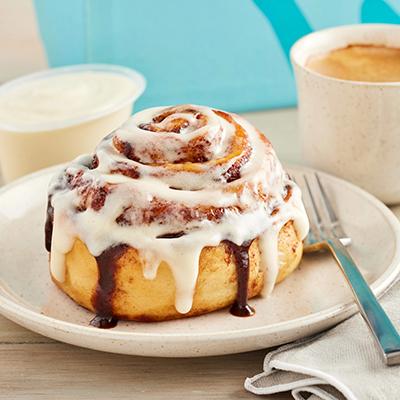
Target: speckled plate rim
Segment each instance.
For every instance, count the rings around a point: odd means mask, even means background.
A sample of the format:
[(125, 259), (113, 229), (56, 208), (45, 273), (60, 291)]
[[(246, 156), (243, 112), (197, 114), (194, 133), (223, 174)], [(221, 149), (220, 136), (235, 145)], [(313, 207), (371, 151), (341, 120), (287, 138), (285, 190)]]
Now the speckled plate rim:
[[(211, 340), (238, 339), (249, 337), (259, 336), (288, 331), (306, 326), (313, 325), (337, 317), (341, 314), (347, 317), (357, 312), (357, 308), (354, 302), (342, 303), (309, 315), (274, 324), (259, 327), (236, 330), (223, 330), (211, 333), (148, 333), (126, 332), (107, 330), (95, 330), (89, 326), (84, 326), (60, 320), (47, 316), (26, 308), (16, 303), (9, 298), (0, 293), (0, 313), (21, 325), (33, 330), (32, 325), (36, 325), (51, 328), (57, 331), (61, 331), (67, 334), (84, 335), (88, 337), (96, 337), (103, 336), (110, 340), (126, 340), (130, 338), (135, 341), (142, 339), (150, 340), (162, 338), (164, 342), (170, 343), (182, 340), (186, 342), (195, 342), (200, 338), (207, 338)], [(381, 296), (393, 285), (400, 273), (400, 222), (396, 217), (381, 201), (357, 186), (337, 177), (318, 171), (321, 176), (325, 176), (331, 180), (345, 186), (350, 190), (356, 192), (376, 207), (392, 228), (395, 251), (391, 262), (383, 273), (371, 286), (376, 296)], [(26, 182), (47, 174), (53, 173), (63, 166), (58, 165), (32, 173), (0, 188), (0, 197), (9, 190)], [(302, 166), (292, 165), (284, 165), (288, 170), (315, 171), (314, 169)]]

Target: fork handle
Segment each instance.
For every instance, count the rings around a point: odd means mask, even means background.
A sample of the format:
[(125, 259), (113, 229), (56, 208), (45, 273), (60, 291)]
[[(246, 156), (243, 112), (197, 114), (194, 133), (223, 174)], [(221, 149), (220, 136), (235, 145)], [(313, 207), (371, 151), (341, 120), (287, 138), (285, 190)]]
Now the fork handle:
[(385, 361), (387, 365), (394, 365), (400, 363), (400, 336), (393, 324), (373, 293), (347, 250), (338, 239), (327, 239), (325, 243), (327, 248), (330, 250), (345, 276), (353, 292), (361, 314), (368, 325), (382, 351)]

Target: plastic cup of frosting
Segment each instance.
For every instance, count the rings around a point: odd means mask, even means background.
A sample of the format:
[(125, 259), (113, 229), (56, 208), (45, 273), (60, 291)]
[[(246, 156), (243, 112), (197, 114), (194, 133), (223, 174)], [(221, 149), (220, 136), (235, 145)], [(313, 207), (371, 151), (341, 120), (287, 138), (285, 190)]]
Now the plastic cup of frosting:
[(0, 169), (3, 181), (7, 183), (21, 176), (39, 169), (68, 161), (83, 153), (91, 152), (97, 143), (105, 136), (121, 125), (131, 114), (135, 100), (143, 93), (146, 85), (145, 78), (139, 73), (129, 68), (114, 65), (86, 64), (51, 69), (22, 77), (4, 84), (0, 88)]

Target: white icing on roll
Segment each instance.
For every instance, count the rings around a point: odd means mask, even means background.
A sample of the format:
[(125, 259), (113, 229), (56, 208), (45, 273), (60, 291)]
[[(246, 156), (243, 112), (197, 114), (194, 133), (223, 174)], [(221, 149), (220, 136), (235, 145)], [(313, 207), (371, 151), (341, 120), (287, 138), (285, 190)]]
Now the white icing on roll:
[[(107, 249), (118, 244), (126, 244), (138, 250), (144, 262), (143, 273), (147, 279), (154, 279), (161, 261), (168, 263), (174, 276), (176, 287), (176, 308), (181, 314), (190, 311), (197, 279), (200, 253), (205, 246), (216, 246), (226, 239), (238, 245), (259, 237), (262, 265), (266, 272), (265, 292), (269, 293), (274, 286), (279, 269), (278, 258), (278, 233), (286, 222), (293, 220), (299, 237), (303, 239), (308, 231), (308, 221), (302, 204), (300, 191), (283, 170), (270, 143), (250, 124), (238, 116), (199, 106), (187, 105), (170, 108), (153, 108), (137, 113), (119, 129), (104, 139), (96, 149), (96, 159), (91, 167), (92, 156), (84, 156), (75, 160), (59, 175), (54, 178), (50, 186), (51, 205), (54, 209), (54, 230), (51, 252), (51, 272), (61, 282), (64, 278), (64, 256), (71, 248), (75, 239), (80, 238), (87, 246), (93, 256), (98, 256)], [(159, 238), (174, 233), (182, 236), (171, 238)]]

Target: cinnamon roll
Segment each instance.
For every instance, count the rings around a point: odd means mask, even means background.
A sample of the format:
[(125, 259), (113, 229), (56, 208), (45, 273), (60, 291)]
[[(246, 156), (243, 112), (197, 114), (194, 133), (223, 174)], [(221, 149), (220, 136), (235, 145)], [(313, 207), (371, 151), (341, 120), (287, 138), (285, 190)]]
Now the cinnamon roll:
[(151, 108), (135, 114), (121, 127), (103, 139), (94, 154), (78, 157), (50, 182), (46, 227), (46, 246), (50, 254), (50, 270), (53, 281), (76, 302), (98, 315), (91, 323), (102, 328), (112, 326), (117, 319), (144, 321), (159, 321), (203, 314), (229, 306), (233, 315), (248, 316), (254, 312), (247, 300), (262, 293), (268, 295), (273, 287), (296, 268), (302, 255), (302, 240), (308, 232), (308, 222), (301, 198), (300, 190), (283, 169), (266, 137), (245, 120), (237, 115), (201, 106), (181, 105), (172, 107)]

